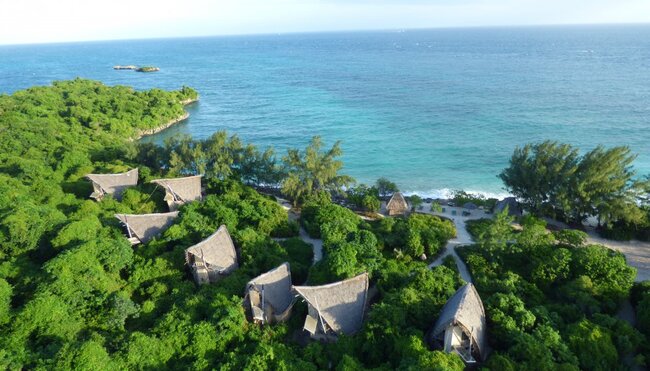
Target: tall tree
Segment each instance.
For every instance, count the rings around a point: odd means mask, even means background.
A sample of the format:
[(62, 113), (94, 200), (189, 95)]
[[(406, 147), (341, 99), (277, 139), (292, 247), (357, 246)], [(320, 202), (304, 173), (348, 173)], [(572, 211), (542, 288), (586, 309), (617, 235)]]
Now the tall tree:
[(503, 181), (509, 191), (516, 196), (532, 211), (536, 212), (555, 213), (554, 208), (558, 208), (562, 211), (569, 209), (567, 194), (568, 181), (576, 171), (578, 162), (578, 151), (567, 144), (563, 144), (553, 141), (547, 141), (536, 144), (528, 144), (521, 148), (517, 147), (511, 157), (509, 167), (503, 170), (499, 176)]
[(630, 149), (626, 146), (614, 147), (606, 150), (603, 146), (599, 146), (583, 156), (580, 162), (573, 180), (572, 191), (572, 197), (575, 201), (573, 219), (578, 222), (582, 221), (586, 216), (593, 215), (598, 216), (599, 220), (608, 223), (618, 220), (634, 223), (639, 223), (644, 215), (635, 203), (639, 195), (641, 184), (633, 179), (636, 173), (631, 166), (636, 156), (631, 154)]
[(322, 143), (320, 136), (315, 136), (303, 152), (296, 149), (291, 149), (283, 159), (285, 165), (287, 169), (287, 176), (282, 183), (282, 191), (287, 195), (292, 198), (295, 204), (305, 197), (319, 191), (340, 192), (343, 187), (352, 183), (355, 180), (349, 176), (337, 174), (344, 164), (338, 158), (342, 155), (342, 151), (340, 147), (340, 141), (336, 142), (331, 149), (325, 151), (321, 151)]

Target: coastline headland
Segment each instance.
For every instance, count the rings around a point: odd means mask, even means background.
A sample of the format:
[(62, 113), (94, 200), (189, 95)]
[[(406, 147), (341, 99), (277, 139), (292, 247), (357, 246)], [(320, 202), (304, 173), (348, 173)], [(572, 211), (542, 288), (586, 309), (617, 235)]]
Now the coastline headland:
[[(138, 134), (132, 139), (137, 140), (143, 137), (156, 134), (176, 124), (186, 120), (190, 117), (190, 113), (186, 112), (184, 114), (172, 120), (171, 120), (164, 124), (155, 128), (142, 130), (138, 132)], [(194, 103), (199, 101), (199, 97), (195, 98), (189, 98), (179, 102), (184, 106)]]

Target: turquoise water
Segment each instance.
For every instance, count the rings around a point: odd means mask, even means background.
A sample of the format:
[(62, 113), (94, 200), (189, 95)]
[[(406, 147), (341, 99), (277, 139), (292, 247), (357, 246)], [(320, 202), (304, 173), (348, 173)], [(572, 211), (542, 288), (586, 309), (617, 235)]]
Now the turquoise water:
[[(403, 190), (434, 196), (458, 188), (489, 193), (504, 193), (497, 175), (506, 164), (515, 146), (548, 138), (568, 142), (587, 150), (597, 145), (628, 145), (639, 155), (634, 167), (642, 174), (650, 174), (650, 26), (646, 25), (513, 28), (491, 28), (250, 36), (11, 46), (0, 46), (0, 92), (7, 92), (79, 76), (144, 89), (155, 87), (174, 89), (186, 84), (200, 91), (201, 103), (189, 107), (191, 119), (147, 140), (161, 142), (165, 137), (186, 133), (201, 139), (223, 128), (262, 147), (272, 145), (283, 155), (288, 147), (303, 147), (313, 135), (322, 135), (328, 145), (340, 139), (344, 150), (345, 172), (366, 183), (383, 175), (397, 182)], [(114, 64), (157, 65), (162, 71), (150, 74), (111, 70)]]

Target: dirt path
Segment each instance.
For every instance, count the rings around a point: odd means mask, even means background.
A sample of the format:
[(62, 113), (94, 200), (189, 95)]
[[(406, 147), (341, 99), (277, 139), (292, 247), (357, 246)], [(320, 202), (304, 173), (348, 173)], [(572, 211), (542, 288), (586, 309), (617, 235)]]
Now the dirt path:
[[(299, 236), (303, 241), (312, 245), (313, 247), (313, 264), (321, 260), (323, 256), (323, 243), (321, 239), (317, 239), (311, 238), (304, 228), (301, 225), (299, 231)], [(289, 220), (298, 222), (299, 215), (292, 211), (288, 209), (288, 214)]]
[(454, 259), (462, 279), (467, 282), (472, 282), (471, 276), (467, 267), (457, 254), (455, 250), (456, 246), (469, 244), (473, 243), (471, 236), (467, 231), (465, 225), (465, 218), (457, 217), (453, 219), (457, 232), (457, 237), (448, 241), (444, 252), (433, 262), (429, 264), (429, 268), (441, 265), (446, 256), (451, 255)]

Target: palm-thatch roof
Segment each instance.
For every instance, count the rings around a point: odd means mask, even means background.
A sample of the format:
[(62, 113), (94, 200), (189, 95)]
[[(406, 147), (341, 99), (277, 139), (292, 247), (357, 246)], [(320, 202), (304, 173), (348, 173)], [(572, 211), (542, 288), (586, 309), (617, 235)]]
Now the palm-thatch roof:
[(260, 275), (247, 283), (245, 296), (249, 302), (254, 320), (261, 322), (274, 322), (286, 319), (286, 315), (293, 304), (294, 298), (292, 291), (292, 283), (289, 263), (286, 262), (276, 268)]
[(177, 212), (171, 212), (167, 213), (141, 214), (115, 214), (116, 218), (126, 225), (130, 239), (133, 244), (140, 243), (145, 243), (171, 226), (179, 213)]
[(317, 326), (322, 332), (325, 327), (325, 323), (335, 334), (352, 334), (358, 331), (362, 325), (367, 300), (368, 284), (368, 276), (366, 272), (355, 277), (334, 283), (320, 286), (294, 286), (294, 290), (309, 303), (310, 309), (314, 309), (319, 318), (315, 320), (319, 322)]
[(238, 268), (236, 249), (229, 233), (225, 225), (221, 225), (216, 232), (197, 244), (190, 247), (185, 250), (186, 261), (193, 271), (195, 279), (198, 283), (216, 282), (221, 276), (226, 275)]
[(396, 191), (387, 203), (386, 208), (388, 215), (395, 215), (402, 214), (408, 211), (409, 207), (407, 202), (402, 193)]
[(508, 207), (508, 214), (512, 216), (521, 216), (522, 212), (517, 201), (515, 197), (507, 197), (502, 200), (498, 201), (495, 205), (494, 209), (494, 213), (500, 213)]
[(481, 359), (485, 359), (487, 342), (486, 333), (486, 320), (484, 308), (480, 297), (473, 284), (469, 283), (459, 289), (447, 302), (444, 306), (435, 324), (431, 335), (435, 337), (443, 333), (450, 326), (460, 326), (467, 335), (471, 337), (473, 347), (478, 351)]
[(475, 203), (471, 202), (468, 202), (463, 205), (463, 208), (470, 210), (474, 210), (478, 208), (478, 207)]
[(201, 199), (201, 179), (204, 175), (198, 175), (196, 176), (192, 176), (179, 178), (161, 179), (152, 180), (151, 182), (160, 185), (165, 189), (166, 193), (164, 200), (168, 203), (170, 210), (176, 210), (181, 205), (187, 202), (196, 201)]
[(114, 198), (121, 200), (124, 190), (129, 187), (137, 185), (138, 179), (138, 167), (124, 173), (110, 174), (87, 174), (85, 177), (92, 181), (94, 192), (89, 196), (99, 201), (102, 199), (105, 194), (112, 194)]

